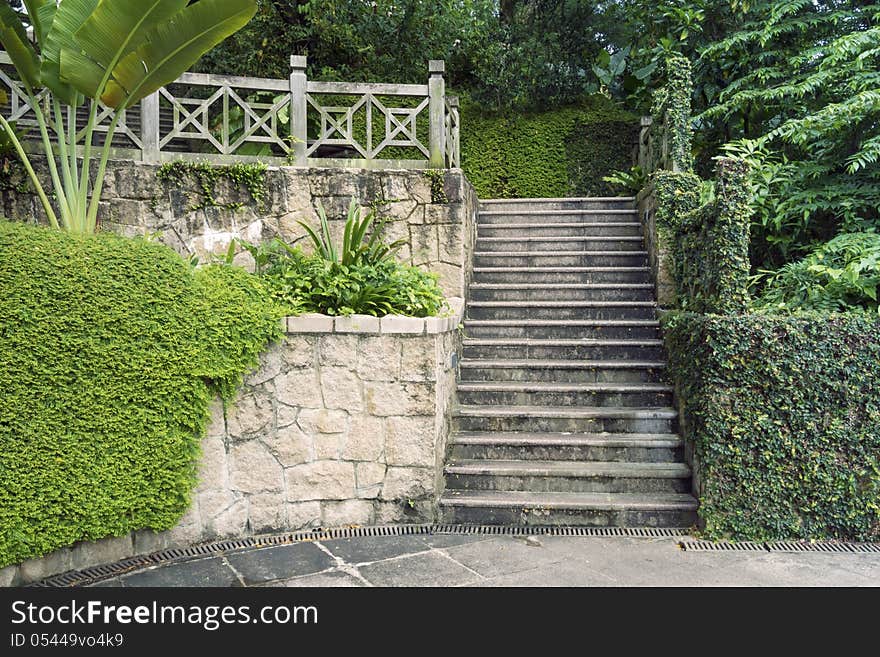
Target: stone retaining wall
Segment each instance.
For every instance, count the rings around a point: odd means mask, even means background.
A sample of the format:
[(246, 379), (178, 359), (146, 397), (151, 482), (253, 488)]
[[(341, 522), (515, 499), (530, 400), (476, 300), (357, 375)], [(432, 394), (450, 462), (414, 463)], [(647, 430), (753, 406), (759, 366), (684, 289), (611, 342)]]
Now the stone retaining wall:
[(309, 315), (286, 319), (287, 337), (262, 355), (260, 368), (248, 376), (235, 401), (225, 409), (219, 401), (213, 405), (211, 424), (202, 443), (199, 482), (190, 508), (176, 528), (166, 532), (138, 531), (123, 537), (78, 544), (0, 571), (0, 586), (30, 582), (73, 569), (80, 569), (170, 547), (181, 547), (204, 541), (321, 526), (327, 527), (383, 523), (435, 521), (454, 392), (463, 301), (452, 299), (453, 316), (440, 318), (372, 317), (357, 315), (345, 318)]
[[(406, 243), (397, 256), (413, 265), (422, 265), (438, 274), (446, 296), (464, 297), (475, 236), (477, 201), (475, 191), (459, 168), (442, 172), (432, 192), (432, 179), (423, 171), (296, 168), (292, 167), (270, 168), (266, 175), (266, 198), (259, 208), (245, 187), (221, 178), (214, 198), (218, 205), (194, 210), (205, 199), (193, 179), (162, 183), (157, 177), (159, 166), (127, 161), (112, 161), (109, 166), (98, 219), (103, 228), (129, 235), (153, 235), (185, 256), (196, 255), (203, 261), (213, 255), (224, 255), (235, 236), (256, 243), (278, 236), (290, 243), (301, 243), (308, 248), (305, 232), (297, 221), (318, 225), (316, 209), (320, 203), (326, 211), (334, 238), (341, 243), (345, 215), (352, 199), (365, 208), (374, 208), (386, 221), (386, 241), (402, 240)], [(43, 221), (45, 215), (35, 195), (2, 189), (0, 213), (10, 219)], [(220, 207), (231, 203), (243, 204), (237, 210)], [(240, 252), (239, 257), (245, 262), (249, 255)]]
[(656, 199), (654, 192), (653, 183), (649, 185), (639, 193), (636, 199), (638, 213), (643, 226), (648, 258), (655, 283), (655, 289), (658, 305), (663, 308), (672, 308), (676, 302), (676, 291), (673, 273), (673, 268), (671, 236), (665, 234), (663, 230), (658, 226), (655, 219), (656, 209)]

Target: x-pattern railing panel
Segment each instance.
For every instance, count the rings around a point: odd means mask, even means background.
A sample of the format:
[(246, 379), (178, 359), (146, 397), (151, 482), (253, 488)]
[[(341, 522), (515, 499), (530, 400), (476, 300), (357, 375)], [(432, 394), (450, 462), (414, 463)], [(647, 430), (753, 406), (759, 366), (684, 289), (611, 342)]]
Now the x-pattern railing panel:
[[(459, 112), (456, 104), (450, 105), (442, 89), (442, 67), (432, 69), (429, 84), (388, 84), (307, 81), (304, 57), (292, 57), (290, 80), (189, 73), (119, 115), (113, 145), (138, 150), (145, 161), (158, 161), (180, 156), (259, 157), (316, 166), (325, 157), (338, 164), (349, 158), (415, 167), (459, 165)], [(15, 122), (33, 140), (38, 117), (20, 81), (16, 79), (9, 57), (0, 50), (0, 86), (7, 87), (6, 118)], [(99, 104), (94, 131), (98, 140), (107, 133), (115, 111)], [(35, 97), (52, 131), (51, 97), (44, 88)], [(79, 143), (85, 139), (88, 104), (77, 111)], [(411, 155), (413, 159), (400, 159), (401, 153)], [(340, 160), (339, 152), (350, 151)]]
[[(353, 148), (364, 159), (379, 159), (384, 149), (392, 147), (415, 148), (427, 158), (430, 150), (418, 136), (419, 120), (427, 121), (426, 111), (430, 100), (425, 96), (413, 107), (398, 107), (386, 105), (378, 96), (394, 96), (398, 94), (384, 92), (381, 86), (377, 86), (377, 93), (367, 92), (356, 95), (349, 92), (350, 85), (340, 84), (338, 92), (327, 91), (306, 93), (307, 108), (317, 119), (316, 124), (318, 131), (307, 147), (306, 154), (311, 157), (323, 146), (337, 146)], [(349, 104), (323, 104), (321, 97), (324, 93), (330, 95), (334, 102), (340, 97), (358, 96)], [(376, 118), (383, 124), (381, 134), (376, 134)], [(329, 83), (323, 83), (325, 89)]]

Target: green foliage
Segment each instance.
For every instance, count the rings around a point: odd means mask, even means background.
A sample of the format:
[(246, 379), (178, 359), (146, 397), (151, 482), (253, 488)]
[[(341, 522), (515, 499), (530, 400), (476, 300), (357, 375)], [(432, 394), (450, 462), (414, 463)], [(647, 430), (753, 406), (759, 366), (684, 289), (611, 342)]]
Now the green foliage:
[(170, 529), (186, 510), (195, 480), (199, 445), (208, 417), (208, 405), (215, 390), (230, 396), (242, 374), (252, 367), (265, 343), (280, 336), (278, 312), (257, 280), (243, 270), (210, 267), (193, 272), (179, 256), (166, 247), (140, 239), (133, 240), (102, 233), (91, 236), (73, 236), (44, 228), (0, 222), (0, 383), (0, 566), (18, 562), (79, 541), (120, 535), (143, 528)]
[(308, 223), (298, 222), (306, 231), (321, 258), (331, 263), (349, 267), (365, 264), (372, 264), (389, 257), (406, 242), (402, 239), (386, 246), (381, 240), (381, 225), (368, 234), (375, 216), (372, 211), (362, 218), (361, 209), (353, 198), (349, 207), (341, 245), (338, 250), (333, 243), (325, 211), (319, 201), (317, 209), (322, 232), (318, 234)]
[(880, 4), (837, 1), (833, 2), (752, 2), (741, 25), (703, 47), (700, 68), (718, 72), (719, 92), (696, 118), (708, 134), (723, 132), (722, 142), (732, 142), (727, 151), (752, 156), (755, 185), (762, 192), (755, 219), (753, 261), (758, 268), (774, 268), (796, 259), (839, 232), (854, 232), (877, 226), (880, 221), (880, 91)]
[(759, 309), (779, 313), (789, 313), (801, 311), (849, 311), (863, 309), (876, 313), (880, 312), (878, 301), (878, 285), (880, 281), (880, 236), (876, 233), (844, 233), (819, 246), (804, 259), (786, 265), (778, 271), (769, 273), (762, 296), (755, 303)]
[(634, 196), (640, 192), (648, 183), (648, 178), (644, 170), (640, 166), (635, 165), (628, 171), (612, 171), (611, 174), (602, 178), (603, 181), (612, 185), (612, 188), (622, 193)]
[(631, 146), (636, 143), (639, 126), (639, 118), (624, 111), (603, 96), (593, 96), (583, 104), (541, 113), (486, 114), (469, 103), (462, 107), (462, 168), (481, 198), (551, 197), (611, 195), (614, 188), (601, 178), (616, 169), (627, 169), (632, 165)]
[(284, 308), (285, 314), (318, 313), (330, 315), (364, 314), (378, 316), (393, 314), (420, 317), (441, 315), (446, 309), (445, 299), (439, 287), (437, 275), (399, 262), (390, 256), (371, 261), (366, 259), (350, 266), (323, 258), (320, 254), (308, 255), (296, 248), (276, 245), (269, 264), (262, 272), (263, 280), (273, 296)]
[[(106, 167), (115, 130), (126, 109), (176, 79), (209, 50), (246, 24), (256, 12), (256, 0), (202, 0), (192, 3), (182, 0), (32, 0), (26, 4), (32, 33), (29, 37), (20, 15), (6, 3), (0, 3), (0, 41), (10, 57), (36, 119), (48, 165), (58, 214), (53, 206), (22, 145), (5, 118), (0, 114), (0, 126), (13, 144), (24, 165), (52, 227), (89, 235), (95, 231)], [(91, 166), (93, 139), (98, 121), (98, 102), (93, 102), (82, 134), (76, 123), (76, 112), (63, 112), (62, 104), (76, 109), (87, 99), (100, 102), (111, 110), (97, 171), (92, 179)], [(43, 87), (51, 93), (51, 99), (37, 100)], [(82, 137), (82, 168), (78, 162), (77, 147)], [(57, 152), (51, 143), (57, 138)]]
[(652, 130), (659, 127), (665, 134), (665, 138), (668, 142), (668, 162), (662, 162), (662, 166), (676, 171), (689, 171), (693, 169), (692, 141), (693, 131), (691, 121), (691, 97), (693, 90), (690, 61), (685, 58), (675, 55), (668, 58), (665, 63), (664, 85), (655, 94), (652, 108), (653, 122)]
[(237, 163), (229, 165), (216, 165), (206, 162), (176, 161), (163, 164), (157, 172), (158, 179), (164, 182), (184, 187), (188, 179), (194, 181), (199, 191), (198, 197), (193, 199), (189, 210), (194, 211), (210, 207), (220, 207), (231, 210), (239, 209), (243, 204), (237, 201), (220, 204), (216, 199), (218, 182), (223, 179), (234, 185), (245, 188), (258, 209), (263, 209), (267, 193), (266, 178), (267, 165), (263, 163)]
[(880, 321), (861, 314), (835, 315), (810, 314), (794, 317), (747, 315), (727, 317), (673, 313), (663, 319), (664, 334), (670, 357), (670, 370), (676, 380), (684, 407), (684, 436), (695, 444), (701, 471), (700, 513), (707, 538), (748, 540), (837, 538), (855, 540), (880, 540)]
[(680, 307), (691, 311), (723, 314), (743, 312), (748, 306), (749, 261), (748, 256), (750, 207), (748, 203), (747, 164), (740, 160), (722, 159), (718, 161), (718, 179), (711, 202), (699, 206), (703, 183), (696, 174), (659, 171), (652, 176), (657, 201), (656, 220), (665, 232), (664, 238), (671, 246), (673, 258), (673, 272)]
[(431, 202), (435, 204), (449, 204), (449, 199), (445, 187), (445, 179), (446, 171), (438, 169), (429, 169), (424, 171), (424, 174), (428, 179), (430, 183), (431, 195)]

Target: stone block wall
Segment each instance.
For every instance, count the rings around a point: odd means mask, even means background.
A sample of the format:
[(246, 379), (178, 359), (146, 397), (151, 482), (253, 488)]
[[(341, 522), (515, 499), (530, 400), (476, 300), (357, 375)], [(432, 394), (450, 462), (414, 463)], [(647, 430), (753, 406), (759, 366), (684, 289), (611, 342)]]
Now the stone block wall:
[(667, 235), (665, 229), (657, 225), (655, 218), (656, 210), (656, 199), (653, 189), (653, 185), (649, 184), (645, 189), (640, 192), (636, 199), (639, 216), (643, 226), (649, 263), (655, 283), (655, 289), (658, 305), (662, 308), (673, 308), (676, 302), (676, 291), (673, 273), (673, 262), (671, 236)]
[[(245, 188), (221, 178), (215, 191), (216, 206), (194, 209), (204, 198), (196, 182), (190, 179), (163, 183), (157, 177), (159, 166), (128, 161), (112, 161), (109, 165), (98, 219), (102, 228), (130, 235), (151, 235), (186, 256), (196, 255), (203, 261), (214, 255), (224, 255), (235, 237), (256, 243), (276, 237), (311, 248), (299, 220), (318, 227), (317, 208), (319, 204), (326, 210), (333, 237), (340, 243), (347, 211), (352, 198), (363, 208), (373, 208), (385, 222), (385, 238), (389, 242), (401, 239), (406, 243), (397, 255), (404, 261), (436, 272), (446, 296), (464, 297), (475, 236), (477, 201), (475, 191), (459, 168), (446, 171), (432, 194), (432, 180), (423, 171), (407, 170), (318, 169), (289, 167), (271, 168), (266, 173), (266, 198), (259, 208)], [(3, 189), (0, 199), (0, 214), (14, 220), (45, 221), (43, 210), (35, 195)], [(238, 256), (245, 265), (249, 257), (244, 251)], [(235, 210), (222, 207), (232, 203), (242, 204)]]
[(419, 319), (389, 316), (381, 319), (357, 315), (345, 318), (310, 315), (286, 318), (287, 337), (262, 355), (260, 367), (247, 377), (235, 400), (225, 408), (219, 400), (213, 404), (211, 424), (202, 442), (198, 484), (189, 509), (176, 528), (166, 532), (140, 531), (122, 537), (78, 544), (0, 571), (0, 585), (19, 584), (140, 554), (212, 540), (318, 527), (435, 521), (454, 393), (463, 301), (454, 297), (451, 317)]

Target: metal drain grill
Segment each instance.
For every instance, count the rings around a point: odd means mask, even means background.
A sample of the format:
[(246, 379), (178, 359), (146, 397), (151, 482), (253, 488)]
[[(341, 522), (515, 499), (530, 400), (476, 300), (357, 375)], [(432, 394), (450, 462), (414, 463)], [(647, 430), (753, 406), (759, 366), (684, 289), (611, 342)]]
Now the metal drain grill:
[(880, 553), (880, 543), (856, 543), (828, 541), (811, 542), (807, 541), (736, 542), (695, 540), (693, 541), (682, 541), (679, 545), (683, 550), (696, 552), (701, 551), (738, 551), (784, 553), (804, 553), (808, 552), (852, 554), (857, 553)]
[(748, 542), (728, 542), (722, 541), (718, 542), (698, 540), (700, 541), (688, 541), (680, 543), (680, 547), (686, 551), (710, 551), (715, 552), (722, 551), (731, 552), (736, 551), (763, 552), (767, 551), (765, 547), (762, 543)]

